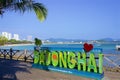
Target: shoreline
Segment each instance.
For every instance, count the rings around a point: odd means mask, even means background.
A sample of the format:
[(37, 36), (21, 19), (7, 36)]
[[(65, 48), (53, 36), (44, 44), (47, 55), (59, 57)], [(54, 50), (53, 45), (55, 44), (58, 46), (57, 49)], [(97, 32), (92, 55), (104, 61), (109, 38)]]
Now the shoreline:
[[(12, 46), (21, 46), (32, 45), (36, 45), (33, 43), (29, 43), (27, 44), (6, 44), (1, 46), (1, 47)], [(61, 45), (66, 44), (81, 44), (79, 43), (43, 43), (43, 45), (46, 45), (57, 44)]]
[(35, 45), (33, 44), (29, 44), (31, 43), (27, 44), (6, 44), (0, 47), (12, 46), (24, 46), (31, 45)]

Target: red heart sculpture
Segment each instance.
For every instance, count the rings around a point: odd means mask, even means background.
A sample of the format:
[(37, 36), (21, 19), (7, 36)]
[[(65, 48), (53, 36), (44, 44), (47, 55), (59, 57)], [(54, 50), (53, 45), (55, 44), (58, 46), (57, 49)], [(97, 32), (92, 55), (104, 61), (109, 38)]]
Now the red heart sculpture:
[(92, 44), (84, 43), (84, 48), (85, 52), (88, 52), (92, 50), (93, 49), (93, 45)]

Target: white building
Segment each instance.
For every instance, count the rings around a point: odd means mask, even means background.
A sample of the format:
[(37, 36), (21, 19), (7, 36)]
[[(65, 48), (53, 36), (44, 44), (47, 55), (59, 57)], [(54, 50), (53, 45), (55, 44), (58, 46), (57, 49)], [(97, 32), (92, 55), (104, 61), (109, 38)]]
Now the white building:
[(12, 39), (12, 34), (10, 33), (8, 33), (8, 40)]
[(7, 39), (7, 34), (9, 33), (6, 32), (2, 32), (2, 36), (6, 37)]
[(13, 34), (13, 39), (18, 40), (19, 40), (19, 35), (17, 34)]
[(7, 32), (2, 32), (2, 36), (6, 36), (4, 37), (8, 38), (8, 40), (12, 39), (12, 34)]

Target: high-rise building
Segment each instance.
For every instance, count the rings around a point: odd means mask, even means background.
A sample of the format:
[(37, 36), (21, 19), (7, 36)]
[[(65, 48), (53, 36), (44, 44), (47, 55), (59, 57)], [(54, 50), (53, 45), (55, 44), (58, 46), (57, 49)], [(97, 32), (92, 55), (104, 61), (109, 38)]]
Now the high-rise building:
[(9, 40), (11, 39), (20, 40), (19, 37), (19, 35), (17, 34), (13, 34), (13, 36), (12, 38), (12, 34), (7, 32), (2, 32), (1, 35), (4, 36)]
[(13, 34), (13, 39), (18, 40), (19, 40), (19, 35), (17, 34)]
[(12, 39), (12, 34), (7, 32), (2, 32), (2, 36), (5, 36), (8, 40)]
[(7, 39), (7, 32), (2, 32), (2, 36), (6, 37)]
[(8, 33), (8, 40), (12, 39), (12, 34), (10, 33)]

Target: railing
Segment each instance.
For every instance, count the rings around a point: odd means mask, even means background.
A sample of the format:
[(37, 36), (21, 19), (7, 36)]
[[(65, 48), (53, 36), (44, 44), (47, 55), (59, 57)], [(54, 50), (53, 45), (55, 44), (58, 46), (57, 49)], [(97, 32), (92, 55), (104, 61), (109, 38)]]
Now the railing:
[(118, 72), (120, 72), (120, 54), (104, 54), (104, 63), (103, 61), (104, 69), (105, 71)]
[(4, 49), (0, 49), (0, 58), (9, 59), (19, 60), (23, 61), (27, 62), (25, 61), (33, 62), (33, 58), (34, 60), (33, 56), (33, 54), (34, 56), (33, 51), (29, 50), (18, 50)]
[(107, 66), (112, 67), (116, 67), (120, 68), (120, 54), (104, 54), (104, 62), (105, 60), (104, 65)]

